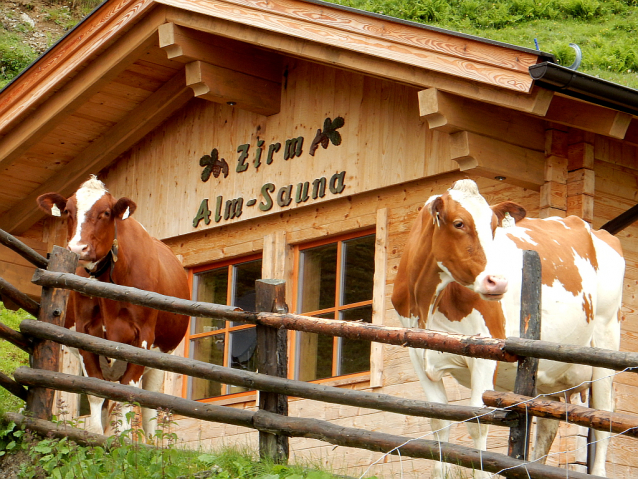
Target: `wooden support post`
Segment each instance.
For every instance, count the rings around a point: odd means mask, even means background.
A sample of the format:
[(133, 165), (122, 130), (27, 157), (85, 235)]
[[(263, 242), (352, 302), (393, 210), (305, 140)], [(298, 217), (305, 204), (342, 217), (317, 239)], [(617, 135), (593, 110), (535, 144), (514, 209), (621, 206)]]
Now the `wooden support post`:
[[(523, 254), (522, 289), (521, 294), (520, 329), (520, 338), (539, 340), (541, 329), (541, 267), (540, 258), (537, 252), (526, 250)], [(508, 455), (514, 458), (528, 461), (530, 422), (531, 416), (524, 414), (516, 427), (510, 429)], [(521, 395), (530, 396), (536, 396), (536, 377), (539, 359), (527, 357), (519, 360), (514, 392)]]
[(593, 134), (576, 131), (570, 135), (570, 144), (568, 148), (568, 164), (567, 193), (567, 214), (578, 216), (591, 224), (593, 220), (593, 215), (595, 188), (594, 155), (594, 145), (595, 137)]
[[(287, 374), (287, 330), (257, 324), (257, 347), (258, 373), (285, 378)], [(273, 279), (256, 280), (256, 312), (268, 312), (287, 313), (288, 309), (285, 300), (285, 281)], [(278, 464), (286, 464), (289, 456), (289, 442), (287, 436), (259, 431), (259, 447), (261, 459), (267, 458)], [(259, 391), (259, 409), (284, 416), (288, 416), (288, 403), (287, 396), (281, 394)]]
[[(39, 320), (60, 326), (64, 324), (67, 302), (69, 294), (69, 290), (43, 287), (42, 292)], [(37, 341), (33, 347), (32, 368), (58, 372), (59, 368), (60, 344), (50, 341)], [(41, 388), (30, 388), (27, 397), (27, 409), (35, 418), (49, 420), (51, 415), (55, 391)], [(78, 256), (62, 247), (55, 246), (50, 256), (48, 266), (48, 271), (65, 272), (75, 272)]]
[(567, 154), (567, 142), (568, 134), (564, 131), (557, 129), (548, 129), (545, 133), (545, 163), (544, 178), (545, 182), (541, 188), (540, 205), (540, 211), (539, 216), (542, 218), (553, 216), (565, 217), (567, 206), (567, 167), (568, 163)]

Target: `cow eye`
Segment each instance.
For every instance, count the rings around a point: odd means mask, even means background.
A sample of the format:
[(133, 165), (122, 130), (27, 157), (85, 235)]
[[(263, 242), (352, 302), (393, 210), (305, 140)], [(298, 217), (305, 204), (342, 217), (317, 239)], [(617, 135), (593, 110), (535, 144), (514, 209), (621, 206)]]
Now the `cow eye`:
[(457, 220), (453, 222), (453, 226), (458, 229), (462, 229), (464, 227), (464, 223), (462, 221), (458, 220)]

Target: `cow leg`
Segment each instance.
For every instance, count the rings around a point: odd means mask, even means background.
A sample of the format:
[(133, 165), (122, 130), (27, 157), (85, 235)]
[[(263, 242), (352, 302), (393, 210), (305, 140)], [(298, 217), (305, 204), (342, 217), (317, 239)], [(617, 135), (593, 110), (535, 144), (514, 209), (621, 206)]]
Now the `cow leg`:
[[(418, 377), (427, 401), (435, 402), (444, 404), (448, 403), (446, 392), (442, 381), (433, 381), (425, 374), (425, 365), (424, 350), (412, 348), (408, 348), (411, 361)], [(441, 442), (449, 442), (450, 429), (451, 421), (433, 418), (430, 421), (431, 428), (434, 433), (434, 439)], [(442, 462), (436, 462), (430, 477), (433, 479), (444, 479), (449, 477), (450, 467), (448, 463)]]
[[(471, 388), (470, 405), (474, 407), (484, 407), (482, 396), (485, 391), (494, 389), (493, 382), (494, 374), (497, 363), (493, 361), (484, 359), (472, 359), (468, 361), (471, 374)], [(467, 422), (466, 425), (469, 433), (474, 443), (475, 448), (483, 451), (487, 449), (487, 438), (489, 426), (485, 424)], [(475, 476), (476, 478), (491, 477), (489, 473), (477, 470)]]
[[(555, 439), (559, 426), (560, 422), (556, 420), (536, 417), (536, 423), (534, 445), (534, 449), (532, 457), (532, 461), (538, 461), (542, 464), (545, 464), (547, 460), (547, 456)], [(558, 400), (558, 398), (551, 398), (554, 400)]]
[[(152, 392), (161, 392), (164, 380), (164, 371), (152, 368), (146, 368), (142, 381), (142, 388), (147, 391)], [(157, 416), (158, 414), (156, 409), (148, 408), (142, 408), (142, 423), (146, 436), (153, 435), (158, 428), (157, 421)]]
[[(590, 403), (591, 408), (613, 412), (614, 406), (613, 375), (615, 371), (603, 368), (592, 368), (592, 381)], [(612, 314), (610, 320), (604, 320), (597, 316), (595, 320), (599, 323), (605, 324), (605, 329), (597, 329), (595, 339), (592, 343), (592, 347), (598, 347), (618, 351), (620, 344), (620, 322), (616, 319), (618, 315)], [(594, 430), (594, 437), (596, 441), (595, 457), (591, 474), (606, 477), (606, 459), (609, 442), (610, 432)]]

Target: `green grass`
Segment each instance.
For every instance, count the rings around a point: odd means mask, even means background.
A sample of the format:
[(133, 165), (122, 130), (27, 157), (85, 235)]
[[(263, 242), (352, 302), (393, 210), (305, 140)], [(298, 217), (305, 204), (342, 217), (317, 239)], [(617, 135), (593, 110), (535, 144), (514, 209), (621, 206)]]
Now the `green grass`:
[[(0, 371), (6, 375), (11, 376), (18, 367), (28, 365), (28, 355), (24, 352), (12, 344), (4, 340), (0, 339)], [(13, 329), (18, 330), (19, 323), (24, 319), (33, 317), (22, 310), (15, 312), (7, 310), (0, 302), (0, 321)], [(0, 414), (7, 412), (15, 412), (24, 406), (24, 402), (13, 395), (0, 386)]]
[(634, 88), (638, 88), (638, 78), (635, 73), (638, 69), (638, 45), (635, 39), (638, 28), (638, 0), (614, 0), (608, 1), (584, 0), (509, 0), (498, 2), (483, 0), (332, 0), (334, 3), (482, 37), (528, 48), (535, 48), (534, 38), (538, 41), (541, 50), (555, 55), (560, 64), (570, 66), (575, 58), (574, 50), (567, 45), (574, 42), (582, 49), (583, 57), (579, 71)]
[(170, 414), (164, 430), (157, 433), (154, 439), (162, 447), (148, 448), (131, 441), (133, 434), (130, 430), (110, 438), (106, 447), (85, 447), (68, 440), (37, 437), (31, 432), (20, 429), (13, 423), (0, 423), (0, 457), (11, 453), (20, 458), (23, 466), (18, 477), (25, 478), (50, 477), (54, 478), (131, 479), (164, 478), (168, 479), (193, 478), (205, 471), (210, 471), (210, 475), (198, 477), (214, 477), (220, 479), (334, 479), (340, 477), (315, 466), (278, 465), (268, 461), (260, 461), (250, 449), (228, 448), (212, 451), (197, 451), (184, 449), (176, 446), (177, 434), (170, 432)]

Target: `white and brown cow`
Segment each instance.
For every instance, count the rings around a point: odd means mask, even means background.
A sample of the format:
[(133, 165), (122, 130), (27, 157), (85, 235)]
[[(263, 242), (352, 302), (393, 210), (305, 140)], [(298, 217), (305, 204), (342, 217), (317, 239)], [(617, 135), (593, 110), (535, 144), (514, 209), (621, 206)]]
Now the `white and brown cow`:
[[(187, 276), (179, 261), (167, 246), (151, 236), (140, 223), (130, 216), (136, 210), (136, 204), (129, 198), (115, 199), (98, 179), (92, 176), (68, 199), (56, 193), (47, 193), (37, 198), (38, 206), (49, 215), (66, 218), (68, 226), (68, 249), (79, 256), (78, 274), (104, 281), (186, 299), (190, 297)], [(184, 337), (188, 324), (188, 317), (101, 298), (90, 298), (72, 291), (67, 316), (67, 328), (74, 321), (76, 331), (147, 349), (154, 349), (167, 353), (172, 352)], [(133, 385), (152, 391), (159, 391), (163, 383), (164, 372), (137, 365), (107, 361), (92, 353), (80, 351), (83, 367), (86, 375), (100, 379), (119, 380), (122, 384)], [(103, 429), (101, 412), (104, 399), (89, 396), (91, 415), (88, 426), (89, 430), (102, 433)], [(147, 435), (155, 430), (156, 411), (143, 409), (143, 427)]]
[[(539, 252), (542, 266), (542, 316), (541, 339), (563, 344), (600, 347), (618, 351), (620, 338), (619, 316), (624, 272), (624, 261), (619, 241), (605, 231), (593, 231), (586, 222), (577, 217), (537, 219), (525, 218), (525, 210), (515, 203), (507, 202), (490, 207), (472, 180), (459, 180), (445, 194), (431, 197), (421, 211), (410, 233), (395, 281), (392, 301), (405, 327), (415, 327), (472, 335), (477, 334), (499, 338), (519, 336), (522, 251), (527, 249)], [(516, 364), (471, 358), (428, 350), (410, 349), (410, 358), (429, 401), (448, 403), (442, 377), (448, 372), (461, 384), (471, 389), (471, 406), (482, 406), (482, 392), (492, 389), (511, 391), (515, 380)], [(538, 393), (550, 395), (571, 387), (570, 395), (590, 387), (586, 381), (601, 379), (592, 384), (591, 407), (613, 411), (611, 370), (540, 360), (536, 385)], [(558, 421), (538, 419), (534, 458), (544, 456), (550, 448), (558, 426)], [(609, 433), (594, 431), (598, 441), (592, 474), (605, 475), (605, 462)], [(467, 424), (476, 448), (486, 449), (487, 426)], [(432, 419), (432, 430), (439, 430), (439, 440), (448, 441), (450, 421)], [(437, 463), (433, 477), (446, 477), (447, 465)]]

